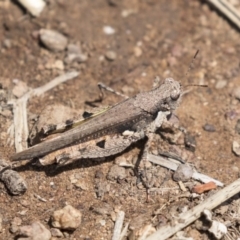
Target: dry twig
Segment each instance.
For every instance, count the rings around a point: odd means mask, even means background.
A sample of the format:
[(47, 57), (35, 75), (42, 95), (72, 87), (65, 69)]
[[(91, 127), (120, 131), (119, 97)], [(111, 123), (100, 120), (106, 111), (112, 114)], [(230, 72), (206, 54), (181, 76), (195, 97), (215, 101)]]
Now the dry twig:
[(20, 98), (16, 100), (12, 100), (8, 103), (13, 105), (14, 122), (15, 138), (15, 144), (16, 152), (18, 152), (22, 151), (28, 147), (27, 144), (27, 140), (29, 133), (29, 131), (27, 122), (27, 105), (28, 99), (34, 96), (39, 96), (51, 89), (62, 83), (72, 79), (78, 76), (80, 72), (72, 71), (57, 77), (51, 81), (41, 87), (35, 89), (31, 89), (24, 95)]
[(177, 232), (184, 228), (199, 218), (204, 209), (208, 209), (211, 210), (218, 206), (236, 194), (240, 192), (240, 179), (237, 179), (237, 180), (208, 198), (205, 201), (186, 212), (181, 214), (180, 215), (177, 223), (174, 223), (170, 225), (167, 225), (163, 227), (147, 238), (146, 240), (163, 240), (168, 238), (175, 234)]
[[(172, 170), (175, 171), (176, 171), (180, 163), (175, 160), (171, 158), (167, 158), (167, 159), (160, 156), (156, 156), (151, 154), (148, 154), (148, 160), (153, 163), (156, 164), (157, 164)], [(193, 174), (192, 178), (200, 181), (204, 183), (208, 183), (208, 182), (212, 181), (218, 186), (222, 187), (224, 184), (219, 181), (208, 176), (197, 172), (195, 171)]]
[(233, 6), (227, 1), (225, 0), (206, 0), (211, 4), (215, 6), (213, 7), (215, 7), (225, 16), (232, 22), (240, 29), (240, 14), (237, 9)]
[(116, 219), (113, 233), (112, 240), (119, 240), (121, 235), (122, 228), (125, 215), (126, 214), (122, 211), (119, 211), (117, 215), (117, 219)]

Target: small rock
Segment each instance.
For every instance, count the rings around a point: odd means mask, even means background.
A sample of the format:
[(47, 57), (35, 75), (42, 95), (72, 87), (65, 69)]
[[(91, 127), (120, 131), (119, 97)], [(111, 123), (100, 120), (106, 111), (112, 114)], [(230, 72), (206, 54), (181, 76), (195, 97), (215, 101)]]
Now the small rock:
[(101, 226), (105, 226), (106, 224), (106, 220), (102, 219), (100, 219), (99, 222)]
[(54, 67), (55, 69), (64, 70), (64, 65), (62, 60), (56, 60), (54, 64)]
[(0, 232), (2, 232), (3, 226), (2, 228), (3, 217), (0, 213)]
[(133, 156), (131, 155), (127, 157), (123, 155), (119, 155), (121, 156), (116, 157), (114, 161), (114, 163), (121, 167), (130, 167), (134, 168), (135, 165), (133, 163)]
[(124, 18), (125, 18), (133, 14), (137, 13), (137, 9), (125, 9), (121, 12), (121, 16)]
[(85, 191), (89, 190), (89, 187), (87, 183), (83, 180), (79, 180), (75, 183), (74, 184), (77, 188), (81, 188), (80, 189)]
[(88, 58), (88, 56), (87, 55), (82, 53), (80, 46), (79, 46), (75, 44), (69, 44), (67, 47), (67, 56), (66, 56), (64, 61), (68, 64), (74, 62), (82, 63), (86, 61)]
[(13, 95), (17, 97), (18, 98), (19, 98), (25, 94), (29, 89), (26, 83), (22, 81), (17, 79), (13, 79), (13, 82), (15, 85), (12, 91)]
[(229, 206), (227, 205), (220, 205), (222, 206), (217, 206), (219, 207), (214, 210), (215, 213), (223, 215), (227, 213), (229, 209)]
[(3, 47), (4, 47), (8, 49), (10, 49), (12, 47), (12, 43), (10, 39), (4, 39), (3, 43)]
[(189, 150), (193, 152), (195, 151), (196, 147), (196, 141), (195, 136), (189, 135), (191, 134), (186, 134), (184, 139), (185, 147)]
[(236, 166), (232, 166), (232, 171), (238, 173), (239, 173), (239, 168)]
[(50, 230), (52, 237), (56, 237), (61, 238), (64, 236), (63, 234), (59, 229), (55, 228), (51, 228)]
[(239, 134), (240, 134), (240, 119), (238, 119), (236, 124), (235, 127), (235, 132)]
[(88, 57), (86, 54), (79, 53), (81, 54), (68, 54), (64, 60), (65, 63), (68, 64), (73, 62), (82, 63), (87, 61)]
[(238, 112), (234, 110), (231, 110), (227, 112), (224, 114), (224, 117), (228, 120), (233, 120), (238, 116)]
[(205, 16), (207, 15), (201, 15), (199, 21), (200, 19), (200, 23), (203, 27), (207, 27), (209, 23), (209, 19)]
[(25, 180), (19, 175), (19, 173), (13, 170), (7, 170), (2, 173), (1, 181), (2, 180), (5, 184), (6, 188), (8, 189), (11, 194), (16, 195), (21, 195), (25, 193), (27, 189), (27, 185)]
[(8, 109), (2, 109), (4, 110), (0, 111), (0, 114), (5, 117), (7, 118), (12, 116), (12, 112)]
[(95, 178), (99, 179), (103, 179), (104, 178), (104, 174), (103, 171), (99, 170), (98, 169), (95, 173)]
[(220, 80), (216, 83), (215, 87), (216, 89), (220, 89), (224, 88), (227, 84), (227, 81), (225, 80)]
[(142, 54), (142, 50), (139, 46), (135, 46), (137, 47), (134, 47), (133, 51), (135, 56), (136, 57), (140, 57)]
[(232, 146), (232, 151), (238, 156), (240, 156), (240, 146), (238, 142), (237, 141), (233, 141)]
[(46, 5), (46, 2), (42, 0), (39, 0), (35, 1), (18, 1), (32, 16), (37, 17), (40, 15)]
[(2, 182), (3, 182), (10, 193), (14, 195), (20, 195), (24, 193), (27, 189), (27, 185), (25, 179), (17, 172), (9, 168), (10, 165), (3, 159), (0, 159), (0, 169), (1, 173), (0, 178)]
[(112, 51), (107, 51), (105, 54), (106, 59), (110, 61), (111, 61), (115, 60), (117, 56), (116, 52)]
[(76, 44), (68, 44), (67, 49), (67, 53), (70, 54), (78, 54), (82, 53), (80, 46)]
[(41, 29), (39, 33), (40, 35), (40, 39), (41, 41), (44, 45), (46, 47), (50, 50), (53, 51), (62, 51), (66, 48), (68, 40), (67, 39), (65, 36), (58, 32), (53, 30), (43, 29)]
[(81, 222), (82, 215), (80, 211), (76, 209), (69, 205), (68, 205), (61, 209), (54, 212), (51, 218), (51, 223), (53, 227), (68, 230), (74, 230), (78, 228), (80, 226)]
[(183, 47), (180, 45), (177, 44), (175, 45), (174, 46), (171, 50), (172, 56), (175, 57), (181, 57), (183, 54)]
[(44, 225), (39, 222), (35, 222), (30, 225), (23, 226), (19, 228), (18, 236), (19, 235), (20, 235), (24, 237), (27, 237), (27, 239), (36, 240), (50, 240), (51, 238), (51, 233)]
[(14, 217), (14, 218), (11, 223), (10, 232), (12, 233), (16, 233), (19, 229), (20, 224), (21, 226), (22, 220), (22, 219), (18, 217)]
[(135, 231), (134, 232), (134, 236), (133, 240), (135, 237), (135, 239), (139, 239), (143, 236), (146, 236), (147, 237), (151, 235), (156, 232), (156, 229), (150, 224), (146, 225), (145, 225)]
[(167, 60), (168, 64), (168, 65), (172, 67), (177, 65), (178, 61), (177, 61), (176, 57), (172, 56), (168, 56)]
[(216, 130), (214, 126), (210, 124), (206, 123), (203, 127), (204, 130), (210, 132), (215, 132)]
[(29, 207), (30, 203), (28, 200), (23, 199), (18, 202), (24, 207)]
[(192, 176), (193, 175), (193, 171), (192, 167), (187, 164), (180, 164), (177, 169), (174, 173), (173, 175), (173, 179), (176, 181), (180, 181), (185, 182), (189, 180)]
[(98, 198), (102, 198), (104, 195), (106, 193), (110, 191), (110, 184), (106, 181), (99, 180), (96, 182), (95, 191)]
[(92, 211), (97, 214), (100, 215), (107, 216), (105, 215), (110, 215), (113, 210), (112, 206), (111, 205), (107, 203), (103, 203), (103, 205), (99, 205), (99, 204), (96, 206), (91, 206), (91, 211)]
[(235, 88), (234, 88), (232, 96), (233, 95), (236, 99), (240, 100), (240, 86), (239, 86)]
[(118, 179), (122, 180), (122, 179), (126, 178), (126, 172), (125, 168), (119, 166), (114, 164), (110, 169), (108, 173), (107, 178), (109, 180), (114, 180)]
[(117, 7), (119, 3), (118, 0), (109, 0), (107, 1), (109, 5), (115, 7), (116, 5)]
[(115, 33), (115, 29), (110, 26), (104, 26), (103, 28), (103, 32), (107, 35), (111, 35)]

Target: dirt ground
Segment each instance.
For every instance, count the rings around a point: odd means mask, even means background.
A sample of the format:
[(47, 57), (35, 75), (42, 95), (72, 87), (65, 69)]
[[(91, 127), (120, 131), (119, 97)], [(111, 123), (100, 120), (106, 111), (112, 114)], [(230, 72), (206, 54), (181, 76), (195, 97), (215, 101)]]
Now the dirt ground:
[[(184, 86), (191, 84), (208, 84), (207, 88), (199, 87), (183, 88), (190, 91), (183, 95), (181, 103), (175, 113), (180, 118), (180, 125), (186, 129), (188, 133), (196, 138), (196, 149), (189, 160), (199, 172), (217, 179), (227, 185), (239, 178), (240, 164), (239, 157), (232, 152), (232, 142), (240, 139), (236, 126), (240, 111), (240, 103), (236, 98), (240, 83), (239, 71), (240, 39), (239, 31), (219, 13), (203, 1), (167, 0), (130, 0), (66, 1), (62, 0), (50, 1), (39, 18), (31, 18), (16, 2), (0, 1), (0, 82), (10, 98), (14, 96), (10, 93), (14, 86), (14, 79), (19, 79), (32, 88), (38, 87), (69, 70), (80, 70), (80, 75), (76, 78), (60, 85), (42, 96), (31, 99), (28, 105), (28, 116), (39, 115), (47, 106), (59, 104), (73, 108), (78, 111), (91, 108), (85, 103), (99, 97), (97, 83), (101, 82), (131, 97), (141, 91), (151, 90), (155, 75), (161, 78), (172, 77)], [(49, 219), (53, 212), (69, 204), (82, 212), (82, 223), (74, 232), (62, 231), (66, 239), (111, 239), (117, 209), (125, 211), (125, 223), (130, 222), (130, 229), (136, 230), (151, 223), (155, 228), (170, 222), (173, 217), (170, 213), (177, 212), (176, 207), (183, 206), (193, 207), (212, 193), (204, 193), (199, 199), (184, 198), (174, 199), (181, 192), (177, 183), (172, 180), (172, 173), (159, 166), (154, 166), (161, 174), (157, 190), (150, 196), (151, 200), (147, 202), (145, 188), (136, 186), (136, 177), (130, 169), (124, 168), (126, 176), (122, 179), (108, 179), (109, 171), (116, 162), (115, 157), (110, 157), (101, 162), (80, 160), (74, 164), (55, 171), (55, 166), (39, 167), (27, 165), (16, 170), (25, 178), (28, 185), (27, 192), (19, 196), (12, 196), (2, 184), (0, 195), (0, 212), (2, 219), (0, 239), (14, 239), (16, 233), (11, 233), (11, 225), (16, 217), (20, 218), (21, 225), (27, 225), (38, 220), (50, 230)], [(56, 52), (46, 49), (39, 41), (37, 34), (41, 28), (52, 29), (64, 34), (68, 39), (68, 43), (79, 44), (87, 59), (80, 63), (65, 63), (66, 50)], [(0, 119), (1, 155), (7, 160), (16, 150), (10, 143), (7, 131), (13, 122), (13, 114), (5, 111), (2, 103)], [(221, 222), (230, 222), (228, 239), (237, 239), (240, 235), (239, 222), (239, 213), (231, 212), (233, 203), (239, 199), (237, 195), (233, 200), (229, 201), (225, 212), (214, 212), (214, 216)], [(212, 235), (193, 224), (184, 229), (185, 236), (194, 239), (212, 239)], [(144, 142), (140, 143), (117, 157), (136, 157)], [(103, 102), (96, 105), (113, 105), (123, 99), (108, 93)], [(116, 31), (108, 36), (103, 30), (104, 26), (110, 26)], [(197, 49), (200, 50), (189, 72), (189, 66)], [(70, 182), (74, 175), (81, 182), (78, 186)], [(208, 123), (216, 131), (207, 131), (202, 127)], [(59, 68), (51, 64), (57, 60), (64, 64)], [(97, 194), (101, 183), (105, 187), (101, 196)], [(46, 200), (42, 202), (36, 195)], [(169, 187), (169, 191), (160, 190)]]

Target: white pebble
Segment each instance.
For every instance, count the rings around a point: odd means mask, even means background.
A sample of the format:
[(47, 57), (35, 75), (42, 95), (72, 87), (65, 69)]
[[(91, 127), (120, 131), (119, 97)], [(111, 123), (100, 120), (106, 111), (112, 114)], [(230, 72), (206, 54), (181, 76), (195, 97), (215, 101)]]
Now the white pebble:
[(111, 35), (115, 33), (115, 29), (110, 26), (104, 26), (103, 28), (103, 32), (107, 35)]

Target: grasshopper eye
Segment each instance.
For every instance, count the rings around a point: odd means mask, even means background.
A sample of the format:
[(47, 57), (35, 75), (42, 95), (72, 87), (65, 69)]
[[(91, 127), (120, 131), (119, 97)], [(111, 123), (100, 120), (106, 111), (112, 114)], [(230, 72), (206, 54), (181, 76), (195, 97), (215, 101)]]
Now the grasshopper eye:
[(175, 90), (171, 92), (170, 96), (172, 100), (176, 101), (179, 97), (180, 95), (179, 91)]

